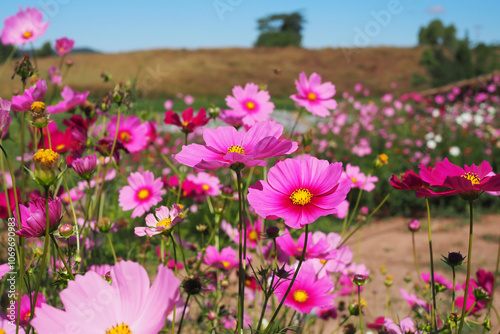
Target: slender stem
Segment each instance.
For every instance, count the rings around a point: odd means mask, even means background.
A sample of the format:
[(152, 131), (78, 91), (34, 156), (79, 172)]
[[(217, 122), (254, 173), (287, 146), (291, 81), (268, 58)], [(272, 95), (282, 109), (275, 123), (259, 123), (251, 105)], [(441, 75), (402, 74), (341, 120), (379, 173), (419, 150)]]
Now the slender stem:
[(500, 233), (499, 236), (498, 245), (498, 249), (496, 265), (494, 276), (492, 291), (491, 293), (490, 300), (488, 303), (488, 307), (486, 316), (487, 318), (490, 314), (493, 303), (496, 286), (498, 275), (500, 263)]
[(112, 240), (111, 239), (111, 235), (108, 233), (106, 233), (107, 238), (111, 248), (112, 253), (115, 263), (119, 262), (117, 261), (117, 257), (115, 251)]
[[(25, 166), (24, 154), (25, 144), (24, 146), (25, 134), (25, 112), (21, 112), (20, 114), (21, 120), (21, 144), (20, 142), (21, 148), (21, 200), (22, 202), (25, 197), (25, 177), (24, 164)], [(23, 90), (24, 92), (25, 85), (23, 82)]]
[(470, 222), (469, 241), (468, 252), (467, 267), (466, 286), (464, 292), (464, 299), (459, 329), (459, 333), (462, 333), (463, 326), (466, 313), (466, 308), (468, 296), (470, 279), (471, 265), (471, 253), (472, 249), (473, 231), (473, 202), (469, 200), (470, 218)]
[(69, 200), (71, 209), (72, 209), (72, 213), (74, 222), (74, 226), (76, 233), (76, 243), (77, 247), (75, 257), (75, 262), (81, 262), (80, 245), (80, 234), (77, 217), (76, 218), (76, 213), (72, 199), (70, 194), (70, 190), (64, 173), (62, 177), (65, 185)]
[(2, 66), (0, 70), (0, 77), (3, 73), (3, 72), (14, 56), (17, 50), (17, 46), (13, 46), (11, 53), (10, 53)]
[(362, 315), (361, 297), (360, 289), (361, 291), (361, 285), (358, 285), (357, 289), (358, 295), (358, 300), (359, 314), (359, 318), (360, 328), (361, 334), (365, 333), (364, 332), (363, 328)]
[(292, 138), (294, 134), (295, 129), (298, 124), (299, 120), (301, 117), (304, 111), (304, 108), (301, 108), (299, 112), (298, 116), (295, 121), (290, 132), (290, 136), (288, 137)]
[(433, 306), (431, 313), (431, 315), (435, 331), (436, 331), (436, 334), (438, 330), (437, 323), (437, 316), (436, 301), (435, 282), (434, 267), (433, 258), (432, 240), (431, 229), (431, 221), (430, 208), (428, 198), (424, 198), (426, 199), (427, 210), (428, 222), (428, 232), (429, 246), (430, 256), (431, 278), (431, 290), (432, 294)]
[[(58, 252), (59, 256), (65, 267), (71, 279), (73, 280), (75, 279), (71, 268), (68, 263), (64, 260), (64, 257), (53, 235), (51, 234), (50, 236)], [(69, 255), (68, 258), (69, 260)]]
[(271, 326), (271, 325), (276, 318), (279, 313), (279, 312), (291, 289), (294, 283), (302, 265), (305, 259), (306, 249), (307, 249), (308, 235), (308, 225), (309, 227), (308, 223), (305, 227), (305, 237), (303, 249), (301, 257), (298, 264), (297, 268), (291, 281), (286, 292), (285, 293), (272, 317), (266, 330), (264, 333), (267, 333), (267, 330), (272, 327)]
[(454, 313), (455, 301), (456, 288), (455, 283), (456, 285), (456, 275), (455, 266), (452, 266), (453, 281), (452, 296), (452, 301), (451, 305), (452, 309), (451, 308), (451, 313)]
[[(176, 248), (176, 244), (173, 236), (171, 232), (170, 236), (172, 243), (174, 258), (174, 273), (177, 278), (178, 273), (177, 270), (177, 261)], [(173, 314), (173, 318), (172, 323), (171, 334), (174, 334), (175, 330), (175, 326), (176, 312), (177, 304), (174, 305)]]
[(423, 279), (420, 273), (419, 268), (417, 256), (415, 241), (415, 232), (412, 232), (412, 244), (414, 259), (415, 266), (417, 274), (420, 280), (424, 280)]
[(181, 317), (181, 319), (179, 325), (178, 332), (176, 333), (180, 334), (181, 332), (182, 327), (185, 314), (188, 303), (189, 302), (190, 294), (188, 294), (183, 310)]
[[(277, 256), (275, 256), (274, 264), (273, 273), (270, 284), (269, 285), (269, 289), (265, 291), (263, 288), (263, 291), (265, 295), (265, 296), (259, 321), (258, 323), (257, 332), (259, 332), (261, 327), (264, 316), (269, 299), (270, 298), (273, 291), (274, 281), (274, 280), (276, 276), (277, 265), (277, 261), (276, 260)], [(277, 245), (275, 237), (273, 240), (274, 248), (274, 253), (277, 254)]]
[(330, 333), (333, 334), (342, 326), (342, 325), (348, 321), (351, 315), (349, 315)]
[(243, 238), (246, 232), (246, 229), (244, 229), (244, 222), (245, 220), (243, 216), (243, 201), (241, 185), (241, 171), (236, 171), (237, 181), (238, 194), (239, 206), (239, 221), (240, 219), (239, 228), (239, 271), (238, 294), (239, 298), (238, 302), (238, 320), (237, 333), (240, 334), (242, 333), (243, 324), (244, 306), (244, 298), (245, 300), (244, 291), (245, 277), (244, 262), (246, 262), (246, 258), (244, 258), (243, 245)]

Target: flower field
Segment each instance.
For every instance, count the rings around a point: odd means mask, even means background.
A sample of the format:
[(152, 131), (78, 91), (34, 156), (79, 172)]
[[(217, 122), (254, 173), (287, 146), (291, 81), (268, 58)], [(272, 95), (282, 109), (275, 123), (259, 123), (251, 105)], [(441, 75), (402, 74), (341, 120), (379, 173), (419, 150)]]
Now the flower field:
[[(77, 65), (69, 58), (75, 42), (66, 36), (53, 42), (59, 58), (48, 71), (40, 71), (34, 54), (6, 61), (0, 69), (0, 76), (11, 76), (23, 88), (0, 98), (1, 166), (0, 213), (3, 251), (0, 260), (1, 293), (0, 333), (98, 333), (103, 334), (208, 333), (485, 333), (500, 329), (495, 292), (500, 260), (500, 237), (495, 215), (500, 191), (500, 122), (500, 76), (496, 75), (474, 87), (457, 85), (444, 93), (425, 95), (414, 92), (398, 94), (396, 82), (383, 96), (372, 95), (362, 81), (344, 92), (337, 91), (334, 80), (315, 72), (301, 72), (287, 98), (293, 110), (279, 110), (265, 83), (245, 82), (227, 89), (225, 104), (198, 106), (197, 97), (184, 92), (166, 100), (162, 108), (141, 108), (149, 102), (141, 97), (136, 81), (114, 82), (112, 73), (104, 71), (100, 76), (108, 92), (79, 91), (65, 84)], [(6, 19), (1, 34), (2, 43), (21, 48), (43, 35), (49, 25), (36, 8), (27, 8)]]

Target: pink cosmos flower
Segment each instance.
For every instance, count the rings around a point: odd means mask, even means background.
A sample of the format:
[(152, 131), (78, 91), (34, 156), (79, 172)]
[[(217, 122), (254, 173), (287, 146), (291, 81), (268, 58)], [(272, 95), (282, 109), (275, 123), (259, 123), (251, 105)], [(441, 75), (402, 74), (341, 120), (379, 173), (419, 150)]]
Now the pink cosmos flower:
[(60, 299), (66, 310), (60, 310), (46, 304), (36, 310), (38, 316), (31, 322), (38, 334), (64, 333), (68, 332), (91, 333), (127, 333), (142, 334), (159, 333), (164, 326), (167, 314), (172, 310), (180, 297), (180, 280), (176, 278), (171, 270), (161, 265), (158, 268), (158, 273), (154, 282), (150, 288), (150, 279), (145, 269), (137, 263), (128, 261), (122, 261), (113, 266), (111, 273), (111, 284), (94, 271), (89, 271), (83, 275), (77, 275), (75, 281), (70, 281), (67, 288), (60, 293)]
[[(481, 288), (485, 291), (490, 298), (491, 298), (493, 287), (494, 277), (492, 272), (487, 272), (483, 269), (479, 269), (476, 273), (476, 280), (470, 279), (466, 309), (466, 311), (470, 311), (471, 314), (475, 314), (488, 306), (488, 300), (477, 300), (474, 294), (474, 289)], [(460, 296), (455, 300), (455, 304), (457, 307), (462, 309), (464, 306), (464, 297)], [(461, 288), (465, 289), (466, 284), (465, 281)]]
[(304, 107), (315, 116), (324, 117), (330, 115), (330, 110), (337, 108), (337, 102), (332, 97), (336, 94), (335, 86), (330, 82), (321, 83), (321, 76), (316, 73), (312, 73), (309, 80), (303, 71), (299, 76), (299, 81), (295, 80), (295, 82), (298, 93), (290, 96), (292, 100), (296, 101), (297, 105)]
[(259, 215), (267, 219), (283, 218), (286, 225), (292, 228), (301, 228), (313, 222), (320, 217), (336, 213), (338, 205), (342, 203), (350, 190), (352, 181), (348, 179), (341, 181), (340, 178), (343, 171), (342, 163), (329, 164), (327, 160), (320, 160), (314, 157), (310, 157), (302, 160), (288, 159), (278, 163), (268, 171), (268, 181), (259, 181), (249, 188), (248, 201)]
[(7, 263), (5, 263), (0, 265), (0, 281), (5, 275), (6, 274), (11, 271), (11, 268), (9, 264)]
[[(434, 280), (436, 284), (440, 284), (450, 290), (454, 289), (453, 288), (453, 283), (447, 281), (445, 277), (441, 275), (437, 274), (434, 274)], [(431, 274), (429, 273), (421, 273), (422, 278), (425, 283), (430, 284)], [(457, 284), (456, 287), (458, 291), (461, 287)]]
[(161, 178), (154, 178), (154, 174), (148, 170), (143, 172), (139, 172), (131, 173), (127, 180), (129, 185), (122, 188), (119, 193), (119, 206), (125, 211), (134, 210), (132, 213), (131, 218), (140, 217), (153, 206), (161, 202), (162, 196), (165, 192), (162, 188), (163, 183), (162, 183)]
[(204, 172), (200, 172), (196, 174), (189, 174), (186, 179), (190, 181), (194, 184), (200, 187), (201, 189), (200, 195), (206, 196), (207, 195), (212, 196), (216, 196), (220, 195), (220, 182), (219, 178), (210, 174)]
[[(21, 229), (14, 232), (17, 235), (28, 238), (44, 236), (46, 231), (46, 206), (44, 198), (38, 198), (28, 202), (28, 207), (21, 204), (19, 206), (21, 218)], [(61, 218), (61, 201), (59, 197), (55, 197), (54, 199), (49, 198), (48, 204), (49, 206), (49, 224), (51, 230), (55, 228)], [(14, 217), (18, 220), (17, 211), (14, 211)]]
[(52, 106), (48, 106), (47, 111), (51, 114), (57, 114), (69, 111), (79, 105), (84, 105), (86, 102), (89, 94), (89, 90), (82, 93), (77, 92), (72, 90), (69, 86), (65, 86), (60, 96), (64, 99), (57, 104), (58, 105)]
[[(334, 296), (330, 294), (334, 287), (334, 283), (332, 282), (330, 277), (316, 278), (316, 274), (312, 264), (308, 262), (304, 262), (288, 295), (283, 304), (305, 314), (310, 313), (314, 307), (330, 307), (334, 305)], [(276, 288), (275, 293), (279, 300), (282, 299), (291, 282), (290, 280), (286, 280)]]
[(101, 265), (94, 265), (90, 266), (88, 270), (90, 271), (94, 271), (95, 272), (103, 277), (105, 277), (108, 272), (109, 274), (112, 270), (113, 266), (108, 264), (105, 264)]
[[(262, 219), (257, 218), (253, 224), (247, 219), (247, 229), (246, 233), (247, 243), (247, 247), (253, 249), (257, 248), (258, 244), (262, 237)], [(222, 219), (221, 227), (224, 232), (229, 236), (232, 241), (239, 245), (239, 231), (237, 228), (233, 228), (230, 223)]]
[(162, 206), (156, 209), (154, 215), (150, 213), (146, 217), (146, 223), (149, 227), (135, 227), (134, 231), (136, 235), (141, 237), (147, 235), (150, 237), (170, 230), (178, 223), (183, 219), (179, 215), (182, 211), (180, 207), (175, 203), (169, 211), (168, 207)]
[[(141, 120), (137, 117), (132, 115), (126, 118), (122, 117), (121, 116), (118, 133), (117, 142), (121, 143), (128, 151), (133, 153), (141, 151), (147, 146), (148, 142), (146, 139), (149, 132), (149, 126), (147, 122), (141, 123)], [(116, 132), (117, 116), (114, 116), (108, 124), (107, 128), (108, 134), (108, 138), (114, 139), (115, 133)]]
[(194, 98), (190, 95), (186, 95), (184, 98), (184, 103), (189, 106), (190, 105), (194, 103)]
[(325, 235), (325, 233), (317, 231), (313, 233), (312, 238), (313, 243), (319, 240), (325, 240), (328, 245), (328, 249), (324, 256), (320, 259), (315, 259), (311, 260), (319, 277), (323, 276), (330, 273), (348, 273), (347, 266), (353, 261), (353, 254), (350, 248), (346, 245), (340, 246), (342, 242), (342, 237), (338, 234), (333, 232)]
[(439, 193), (429, 189), (420, 189), (416, 191), (417, 197), (431, 197), (457, 195), (467, 199), (477, 199), (483, 191), (500, 191), (500, 174), (496, 174), (492, 172), (492, 168), (488, 162), (484, 161), (478, 166), (472, 164), (470, 167), (466, 165), (462, 168), (449, 162), (447, 158), (442, 161), (437, 163), (435, 167), (430, 169), (422, 165), (420, 167), (420, 175), (423, 181), (428, 182), (431, 187), (446, 188), (451, 189)]
[(31, 110), (32, 105), (34, 102), (38, 102), (42, 101), (46, 93), (47, 87), (45, 80), (42, 79), (37, 82), (35, 86), (29, 88), (24, 91), (23, 95), (17, 95), (12, 97), (11, 108), (14, 111), (27, 111)]
[[(0, 193), (0, 219), (7, 219), (9, 216), (9, 211), (7, 205), (7, 201), (5, 192), (1, 192), (3, 193)], [(11, 212), (15, 212), (15, 201), (14, 190), (13, 188), (9, 188), (7, 192)], [(19, 200), (21, 197), (20, 189), (16, 187), (16, 191), (17, 197)]]
[(243, 119), (246, 115), (245, 112), (241, 111), (237, 111), (229, 109), (222, 109), (218, 117), (224, 122), (229, 125), (233, 126), (237, 128), (241, 127), (243, 124)]
[(166, 99), (168, 100), (165, 100), (164, 104), (164, 108), (167, 110), (171, 110), (172, 109), (174, 104), (172, 100), (170, 99)]
[[(31, 315), (31, 304), (34, 297), (35, 292), (32, 292), (31, 295), (26, 294), (21, 297), (21, 303), (20, 312), (18, 316), (18, 301), (16, 300), (14, 304), (16, 309), (14, 323), (16, 323), (18, 317), (19, 317), (19, 322), (20, 326), (28, 326)], [(46, 299), (43, 294), (39, 293), (37, 296), (36, 305), (37, 308), (41, 306), (42, 304), (46, 304)], [(35, 313), (36, 316), (36, 310)]]
[(407, 317), (407, 318), (402, 319), (398, 325), (391, 319), (385, 318), (384, 321), (385, 330), (390, 334), (402, 334), (411, 333), (418, 334), (423, 333), (423, 332), (419, 330), (417, 331), (416, 327), (411, 317)]
[(410, 295), (405, 289), (401, 289), (400, 291), (401, 295), (410, 305), (413, 308), (417, 306), (420, 306), (426, 309), (428, 309), (428, 307), (426, 301), (418, 298), (415, 294), (411, 293)]
[(29, 42), (33, 42), (45, 33), (46, 29), (48, 28), (49, 22), (43, 22), (43, 16), (41, 12), (35, 8), (28, 7), (23, 11), (21, 6), (19, 11), (15, 16), (11, 16), (5, 19), (4, 27), (1, 33), (1, 40), (3, 44), (23, 45)]
[(49, 69), (48, 73), (50, 80), (51, 83), (60, 86), (62, 86), (62, 76), (58, 68), (54, 66), (51, 66)]
[(268, 122), (257, 123), (248, 130), (248, 132), (242, 131), (238, 132), (234, 127), (220, 127), (214, 130), (210, 129), (204, 129), (203, 136), (206, 146), (195, 144), (191, 144), (183, 147), (181, 152), (175, 155), (175, 159), (180, 163), (199, 169), (215, 170), (221, 167), (231, 167), (231, 165), (239, 163), (250, 167), (268, 165), (262, 159), (284, 155), (292, 153), (298, 149), (298, 143), (279, 139), (283, 131), (283, 126), (273, 121), (266, 121)]
[[(282, 235), (276, 238), (276, 243), (284, 253), (292, 257), (300, 258), (302, 254), (304, 246), (305, 236), (305, 232), (301, 234), (296, 244), (291, 236), (287, 228), (282, 232)], [(318, 238), (315, 240), (313, 240), (313, 233), (309, 231), (308, 242), (307, 247), (305, 255), (305, 259), (324, 258), (328, 253), (330, 246), (325, 239)]]
[(205, 255), (203, 259), (203, 263), (213, 267), (225, 270), (229, 270), (238, 267), (239, 264), (237, 252), (230, 247), (225, 248), (219, 253), (215, 247), (211, 245), (207, 247)]
[(79, 158), (73, 161), (72, 166), (75, 171), (78, 175), (84, 179), (90, 179), (90, 178), (93, 174), (96, 168), (97, 164), (97, 155), (95, 152), (94, 155), (84, 156), (86, 157), (80, 158)]
[(371, 148), (369, 140), (367, 138), (363, 137), (364, 138), (360, 138), (359, 142), (360, 143), (352, 148), (352, 153), (358, 155), (356, 156), (362, 157), (366, 155), (368, 155), (372, 153), (372, 148)]
[(204, 108), (200, 109), (196, 116), (193, 117), (194, 111), (193, 107), (189, 107), (182, 112), (182, 122), (178, 114), (171, 110), (169, 110), (165, 113), (164, 124), (172, 124), (177, 126), (181, 128), (183, 132), (188, 133), (192, 132), (198, 127), (205, 125), (210, 121), (210, 117), (206, 117), (206, 112)]
[(274, 103), (270, 102), (270, 96), (268, 92), (263, 90), (259, 91), (258, 85), (251, 83), (247, 83), (244, 89), (240, 86), (235, 86), (232, 91), (233, 96), (228, 95), (226, 98), (226, 102), (229, 108), (237, 112), (242, 112), (246, 114), (242, 119), (243, 124), (250, 126), (254, 125), (257, 122), (265, 121), (269, 119), (269, 115), (273, 112), (275, 107)]
[(64, 38), (57, 39), (55, 45), (55, 50), (60, 56), (64, 56), (72, 50), (74, 46), (74, 40), (63, 37)]
[[(16, 322), (11, 322), (10, 320), (0, 316), (0, 333), (11, 334), (16, 334)], [(25, 334), (25, 330), (21, 327), (19, 327), (19, 334)]]
[(351, 187), (362, 189), (365, 191), (370, 192), (375, 188), (375, 182), (378, 182), (378, 177), (369, 175), (367, 176), (360, 171), (360, 167), (356, 166), (352, 166), (349, 162), (346, 166), (345, 172), (343, 172), (342, 177), (351, 179), (353, 183)]

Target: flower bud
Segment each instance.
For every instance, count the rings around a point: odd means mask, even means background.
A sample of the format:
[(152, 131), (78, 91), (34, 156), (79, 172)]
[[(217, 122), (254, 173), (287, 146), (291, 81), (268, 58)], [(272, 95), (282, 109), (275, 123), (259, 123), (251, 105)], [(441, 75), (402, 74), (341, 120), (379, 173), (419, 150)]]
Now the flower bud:
[(195, 295), (200, 293), (202, 289), (202, 284), (201, 279), (197, 276), (199, 275), (190, 275), (183, 280), (182, 287), (184, 288), (185, 292), (189, 294), (190, 295)]
[(408, 229), (412, 232), (418, 232), (421, 227), (421, 225), (419, 221), (420, 220), (414, 219), (410, 221), (408, 225)]
[(213, 311), (209, 311), (208, 315), (207, 313), (207, 318), (211, 321), (215, 320), (217, 316), (215, 312)]
[(208, 108), (208, 113), (211, 118), (217, 118), (220, 113), (221, 109), (220, 108), (215, 106), (216, 105), (210, 105), (212, 106)]
[(357, 274), (352, 278), (352, 282), (359, 286), (364, 285), (367, 283), (367, 279), (368, 277), (363, 275)]
[(225, 279), (221, 281), (221, 287), (225, 289), (225, 288), (229, 287), (229, 281), (226, 279)]
[(69, 224), (70, 223), (65, 223), (59, 227), (59, 232), (61, 236), (66, 237), (71, 236), (73, 233), (73, 225)]
[(278, 227), (274, 226), (271, 226), (266, 229), (266, 236), (267, 238), (271, 238), (273, 239), (278, 237), (280, 231)]
[(462, 265), (462, 264), (465, 259), (466, 258), (462, 256), (460, 252), (449, 252), (447, 257), (443, 255), (442, 256), (442, 261), (449, 265), (451, 267), (459, 266)]
[(33, 158), (35, 165), (34, 177), (36, 182), (43, 186), (49, 186), (53, 184), (56, 180), (58, 175), (58, 170), (59, 154), (55, 152), (50, 149), (40, 149), (34, 154)]
[(377, 168), (380, 168), (387, 164), (388, 162), (389, 157), (385, 154), (383, 153), (379, 155), (378, 155), (374, 162), (374, 166)]

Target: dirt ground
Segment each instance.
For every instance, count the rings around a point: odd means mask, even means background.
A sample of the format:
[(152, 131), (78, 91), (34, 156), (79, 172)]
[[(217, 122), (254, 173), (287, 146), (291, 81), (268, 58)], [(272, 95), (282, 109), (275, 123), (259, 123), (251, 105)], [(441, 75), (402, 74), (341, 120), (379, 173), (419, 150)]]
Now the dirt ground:
[[(386, 289), (383, 283), (385, 278), (380, 272), (380, 265), (386, 265), (387, 273), (394, 277), (394, 284), (391, 288), (391, 311), (390, 316), (394, 319), (403, 319), (411, 314), (410, 308), (400, 295), (400, 289), (408, 287), (403, 278), (408, 275), (412, 277), (412, 284), (418, 280), (415, 269), (412, 248), (412, 237), (407, 228), (409, 220), (404, 218), (393, 218), (389, 220), (374, 222), (362, 230), (359, 240), (359, 263), (364, 263), (372, 272), (374, 280), (367, 284), (363, 293), (368, 305), (364, 316), (368, 321), (372, 321), (379, 316), (384, 316), (384, 308)], [(441, 260), (441, 255), (460, 251), (463, 255), (467, 255), (469, 226), (468, 217), (461, 219), (436, 218), (431, 221), (434, 259), (434, 263), (437, 273), (444, 276), (448, 281), (452, 281), (452, 272)], [(475, 219), (472, 253), (471, 277), (475, 277), (475, 272), (481, 268), (494, 273), (498, 249), (498, 237), (500, 233), (500, 215), (485, 215)], [(417, 255), (421, 272), (430, 272), (430, 264), (427, 225), (427, 219), (420, 219), (423, 228), (415, 235)], [(466, 271), (465, 262), (457, 274), (457, 283), (465, 283)], [(359, 238), (355, 236), (347, 243), (355, 253)], [(499, 331), (500, 326), (492, 311), (492, 328), (494, 333)], [(336, 327), (337, 322), (331, 321), (322, 332), (329, 333)], [(495, 307), (500, 309), (500, 289), (497, 285)], [(450, 303), (448, 301), (438, 300), (438, 310), (441, 304)], [(457, 293), (457, 297), (464, 295), (462, 291)]]

